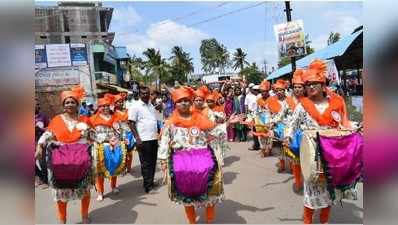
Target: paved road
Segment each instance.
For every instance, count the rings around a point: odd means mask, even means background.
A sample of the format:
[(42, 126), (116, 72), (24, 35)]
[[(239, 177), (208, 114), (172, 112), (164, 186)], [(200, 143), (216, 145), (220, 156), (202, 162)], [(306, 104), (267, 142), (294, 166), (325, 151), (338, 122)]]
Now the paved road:
[[(260, 158), (257, 151), (247, 151), (248, 143), (231, 143), (231, 150), (225, 158), (224, 178), (226, 199), (222, 204), (217, 205), (215, 223), (254, 223), (293, 224), (302, 223), (302, 195), (293, 193), (293, 178), (291, 174), (285, 173), (280, 174), (276, 173), (277, 157)], [(133, 223), (146, 224), (154, 224), (158, 223), (169, 224), (179, 224), (186, 223), (183, 207), (170, 202), (167, 195), (167, 188), (163, 185), (153, 194), (145, 194), (142, 188), (138, 156), (135, 152), (134, 159), (134, 173), (119, 179), (120, 194), (107, 194), (103, 202), (96, 202), (96, 194), (92, 190), (92, 199), (90, 209), (90, 217), (93, 223), (120, 223), (129, 224)], [(358, 187), (359, 197), (358, 201), (347, 201), (343, 202), (343, 208), (339, 205), (333, 206), (330, 223), (363, 223), (363, 187), (360, 183)], [(35, 188), (36, 200), (36, 223), (40, 224), (47, 223), (57, 223), (55, 204), (48, 189)], [(68, 204), (68, 223), (77, 223), (81, 222), (80, 213), (80, 201), (73, 201)], [(199, 210), (199, 223), (205, 223), (205, 216), (203, 210)], [(105, 192), (110, 192), (109, 182), (105, 182)], [(156, 178), (161, 179), (161, 173), (157, 171)], [(313, 222), (319, 222), (316, 218)]]

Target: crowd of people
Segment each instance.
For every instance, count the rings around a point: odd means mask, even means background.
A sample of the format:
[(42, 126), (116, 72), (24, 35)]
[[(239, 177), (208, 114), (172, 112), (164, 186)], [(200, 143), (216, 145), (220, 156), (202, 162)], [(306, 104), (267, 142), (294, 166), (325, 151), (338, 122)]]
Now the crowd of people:
[[(81, 214), (83, 223), (89, 223), (90, 190), (95, 187), (98, 202), (104, 199), (104, 179), (109, 178), (113, 195), (118, 193), (117, 177), (131, 173), (134, 152), (138, 152), (143, 180), (143, 191), (150, 194), (159, 183), (153, 180), (158, 162), (162, 170), (170, 201), (184, 205), (184, 211), (189, 223), (196, 223), (196, 207), (206, 207), (206, 223), (212, 223), (215, 219), (215, 205), (224, 199), (223, 174), (224, 156), (230, 148), (228, 142), (253, 142), (249, 150), (259, 151), (261, 157), (267, 157), (274, 154), (278, 155), (278, 173), (290, 169), (294, 176), (294, 191), (303, 191), (304, 195), (303, 218), (305, 223), (312, 223), (314, 210), (320, 209), (320, 223), (328, 223), (331, 207), (336, 201), (335, 190), (331, 191), (331, 171), (322, 171), (327, 167), (318, 167), (316, 179), (306, 179), (303, 163), (300, 159), (300, 140), (306, 138), (305, 130), (345, 130), (355, 134), (360, 126), (349, 121), (344, 99), (326, 85), (326, 64), (320, 60), (314, 60), (307, 69), (297, 69), (294, 73), (291, 81), (278, 80), (273, 84), (264, 79), (259, 85), (243, 81), (225, 81), (220, 88), (209, 87), (203, 84), (198, 87), (184, 85), (172, 87), (162, 86), (160, 92), (152, 91), (148, 86), (141, 86), (133, 92), (114, 94), (106, 94), (96, 102), (96, 106), (83, 104), (84, 90), (78, 87), (62, 92), (61, 97), (64, 112), (49, 121), (40, 111), (40, 106), (36, 106), (36, 174), (40, 182), (48, 184), (57, 204), (59, 223), (66, 223), (67, 201), (81, 199)], [(348, 198), (348, 193), (354, 193), (355, 185), (361, 175), (357, 170), (348, 172), (353, 181), (347, 184), (339, 199)], [(321, 143), (315, 142), (313, 148)], [(350, 157), (353, 161), (361, 159)]]

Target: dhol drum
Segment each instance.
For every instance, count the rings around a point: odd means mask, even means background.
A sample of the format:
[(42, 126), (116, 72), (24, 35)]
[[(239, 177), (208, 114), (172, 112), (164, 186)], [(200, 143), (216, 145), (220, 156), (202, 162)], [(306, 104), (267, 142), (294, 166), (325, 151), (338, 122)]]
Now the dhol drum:
[(66, 188), (74, 188), (83, 187), (91, 182), (90, 179), (92, 175), (92, 166), (91, 145), (79, 143), (69, 144), (63, 144), (51, 143), (47, 145), (48, 158), (47, 158), (49, 173), (49, 182), (50, 186), (61, 189)]
[(189, 147), (191, 148), (179, 150), (172, 153), (171, 167), (170, 169), (172, 172), (171, 180), (173, 185), (176, 189), (178, 194), (183, 198), (192, 199), (200, 198), (202, 196), (206, 195), (213, 181), (212, 181), (217, 165), (214, 154), (210, 147)]
[(363, 154), (363, 137), (360, 133), (354, 132), (346, 134), (338, 132), (338, 134), (333, 136), (327, 136), (320, 133), (318, 138), (322, 159), (325, 167), (325, 171), (327, 175), (329, 184), (332, 187), (343, 191), (349, 189), (354, 186), (362, 175), (363, 167), (363, 162), (362, 158)]
[(323, 130), (304, 130), (302, 136), (300, 148), (300, 163), (304, 179), (309, 180), (315, 181), (319, 178), (319, 174), (324, 174), (323, 168), (323, 164), (322, 164), (320, 152), (317, 150), (318, 146), (317, 134), (328, 137), (339, 136), (343, 136), (353, 133), (350, 131), (346, 130), (328, 129)]
[(363, 139), (362, 134), (349, 130), (326, 129), (328, 130), (304, 130), (300, 148), (300, 163), (304, 179), (308, 181), (317, 182), (321, 173), (326, 179), (329, 191), (333, 199), (337, 199), (335, 193), (341, 193), (337, 198), (344, 198), (357, 199), (354, 197), (346, 197), (349, 196), (354, 196), (353, 192), (347, 190), (353, 189), (361, 174), (363, 165), (362, 163)]
[(124, 171), (125, 167), (126, 154), (127, 152), (126, 145), (124, 142), (120, 142), (114, 146), (108, 143), (98, 144), (97, 147), (97, 172), (106, 176), (107, 177), (118, 176)]

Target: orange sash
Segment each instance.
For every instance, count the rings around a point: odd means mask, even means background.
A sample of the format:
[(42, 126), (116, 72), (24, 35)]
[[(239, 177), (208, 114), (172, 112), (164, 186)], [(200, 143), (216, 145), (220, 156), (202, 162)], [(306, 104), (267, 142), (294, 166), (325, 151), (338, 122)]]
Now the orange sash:
[(196, 111), (192, 112), (191, 119), (187, 120), (181, 117), (177, 110), (174, 110), (172, 114), (166, 122), (168, 125), (173, 124), (178, 127), (188, 128), (195, 127), (196, 127), (202, 130), (207, 130), (211, 129), (215, 127), (215, 123), (214, 123), (200, 113)]
[(208, 117), (209, 108), (208, 107), (204, 107), (202, 110), (198, 109), (194, 106), (192, 106), (191, 110), (192, 114), (194, 112), (199, 113), (206, 117)]
[(111, 119), (108, 120), (108, 121), (101, 117), (100, 114), (101, 113), (98, 113), (94, 115), (90, 118), (90, 124), (93, 128), (94, 127), (101, 125), (104, 126), (113, 127), (113, 123), (116, 119), (116, 116), (114, 115), (112, 115)]
[(268, 98), (266, 103), (270, 111), (274, 114), (278, 113), (281, 109), (282, 107), (278, 100), (278, 97), (276, 96), (272, 96)]
[(289, 97), (286, 97), (286, 100), (289, 107), (292, 111), (294, 111), (297, 105), (297, 104), (294, 99), (295, 98), (291, 96), (287, 96)]
[(337, 128), (339, 125), (339, 123), (333, 119), (332, 113), (333, 111), (339, 113), (341, 118), (341, 123), (343, 123), (344, 113), (344, 107), (345, 109), (344, 103), (341, 99), (336, 96), (330, 96), (329, 101), (329, 105), (327, 109), (321, 114), (317, 109), (314, 103), (309, 98), (305, 97), (301, 98), (301, 103), (303, 107), (316, 122), (321, 126), (327, 126), (333, 128)]
[(67, 126), (61, 116), (62, 115), (57, 115), (51, 120), (47, 129), (48, 130), (52, 132), (55, 136), (56, 140), (65, 143), (70, 143), (77, 142), (81, 137), (81, 132), (75, 128), (74, 128), (72, 132), (67, 128)]
[(262, 97), (257, 100), (257, 105), (261, 107), (261, 108), (265, 108), (267, 104), (267, 99), (269, 98), (265, 99)]
[(116, 110), (114, 114), (115, 118), (115, 121), (118, 122), (120, 121), (121, 122), (127, 121), (128, 119), (128, 113), (125, 111)]
[(224, 112), (224, 105), (219, 105), (215, 106), (213, 110), (217, 112)]

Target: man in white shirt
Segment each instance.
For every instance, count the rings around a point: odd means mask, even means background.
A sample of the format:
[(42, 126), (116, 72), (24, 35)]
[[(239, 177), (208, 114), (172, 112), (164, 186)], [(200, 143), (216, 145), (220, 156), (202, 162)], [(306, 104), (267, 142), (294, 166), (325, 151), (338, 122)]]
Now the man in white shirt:
[(145, 192), (148, 193), (154, 188), (154, 176), (156, 167), (158, 146), (157, 135), (158, 135), (157, 122), (156, 114), (154, 106), (150, 103), (150, 88), (141, 85), (139, 92), (140, 100), (133, 105), (135, 106), (128, 109), (128, 118), (130, 127), (134, 136), (136, 140), (136, 144), (139, 155), (141, 165), (141, 169), (143, 178), (143, 184)]
[[(258, 97), (257, 96), (259, 93), (259, 85), (251, 85), (250, 83), (249, 88), (249, 92), (246, 96), (245, 101), (246, 115), (254, 115), (257, 109), (257, 101)], [(253, 146), (248, 150), (259, 150), (260, 148), (259, 141), (257, 136), (253, 135)], [(255, 129), (253, 126), (253, 130), (255, 133)]]

